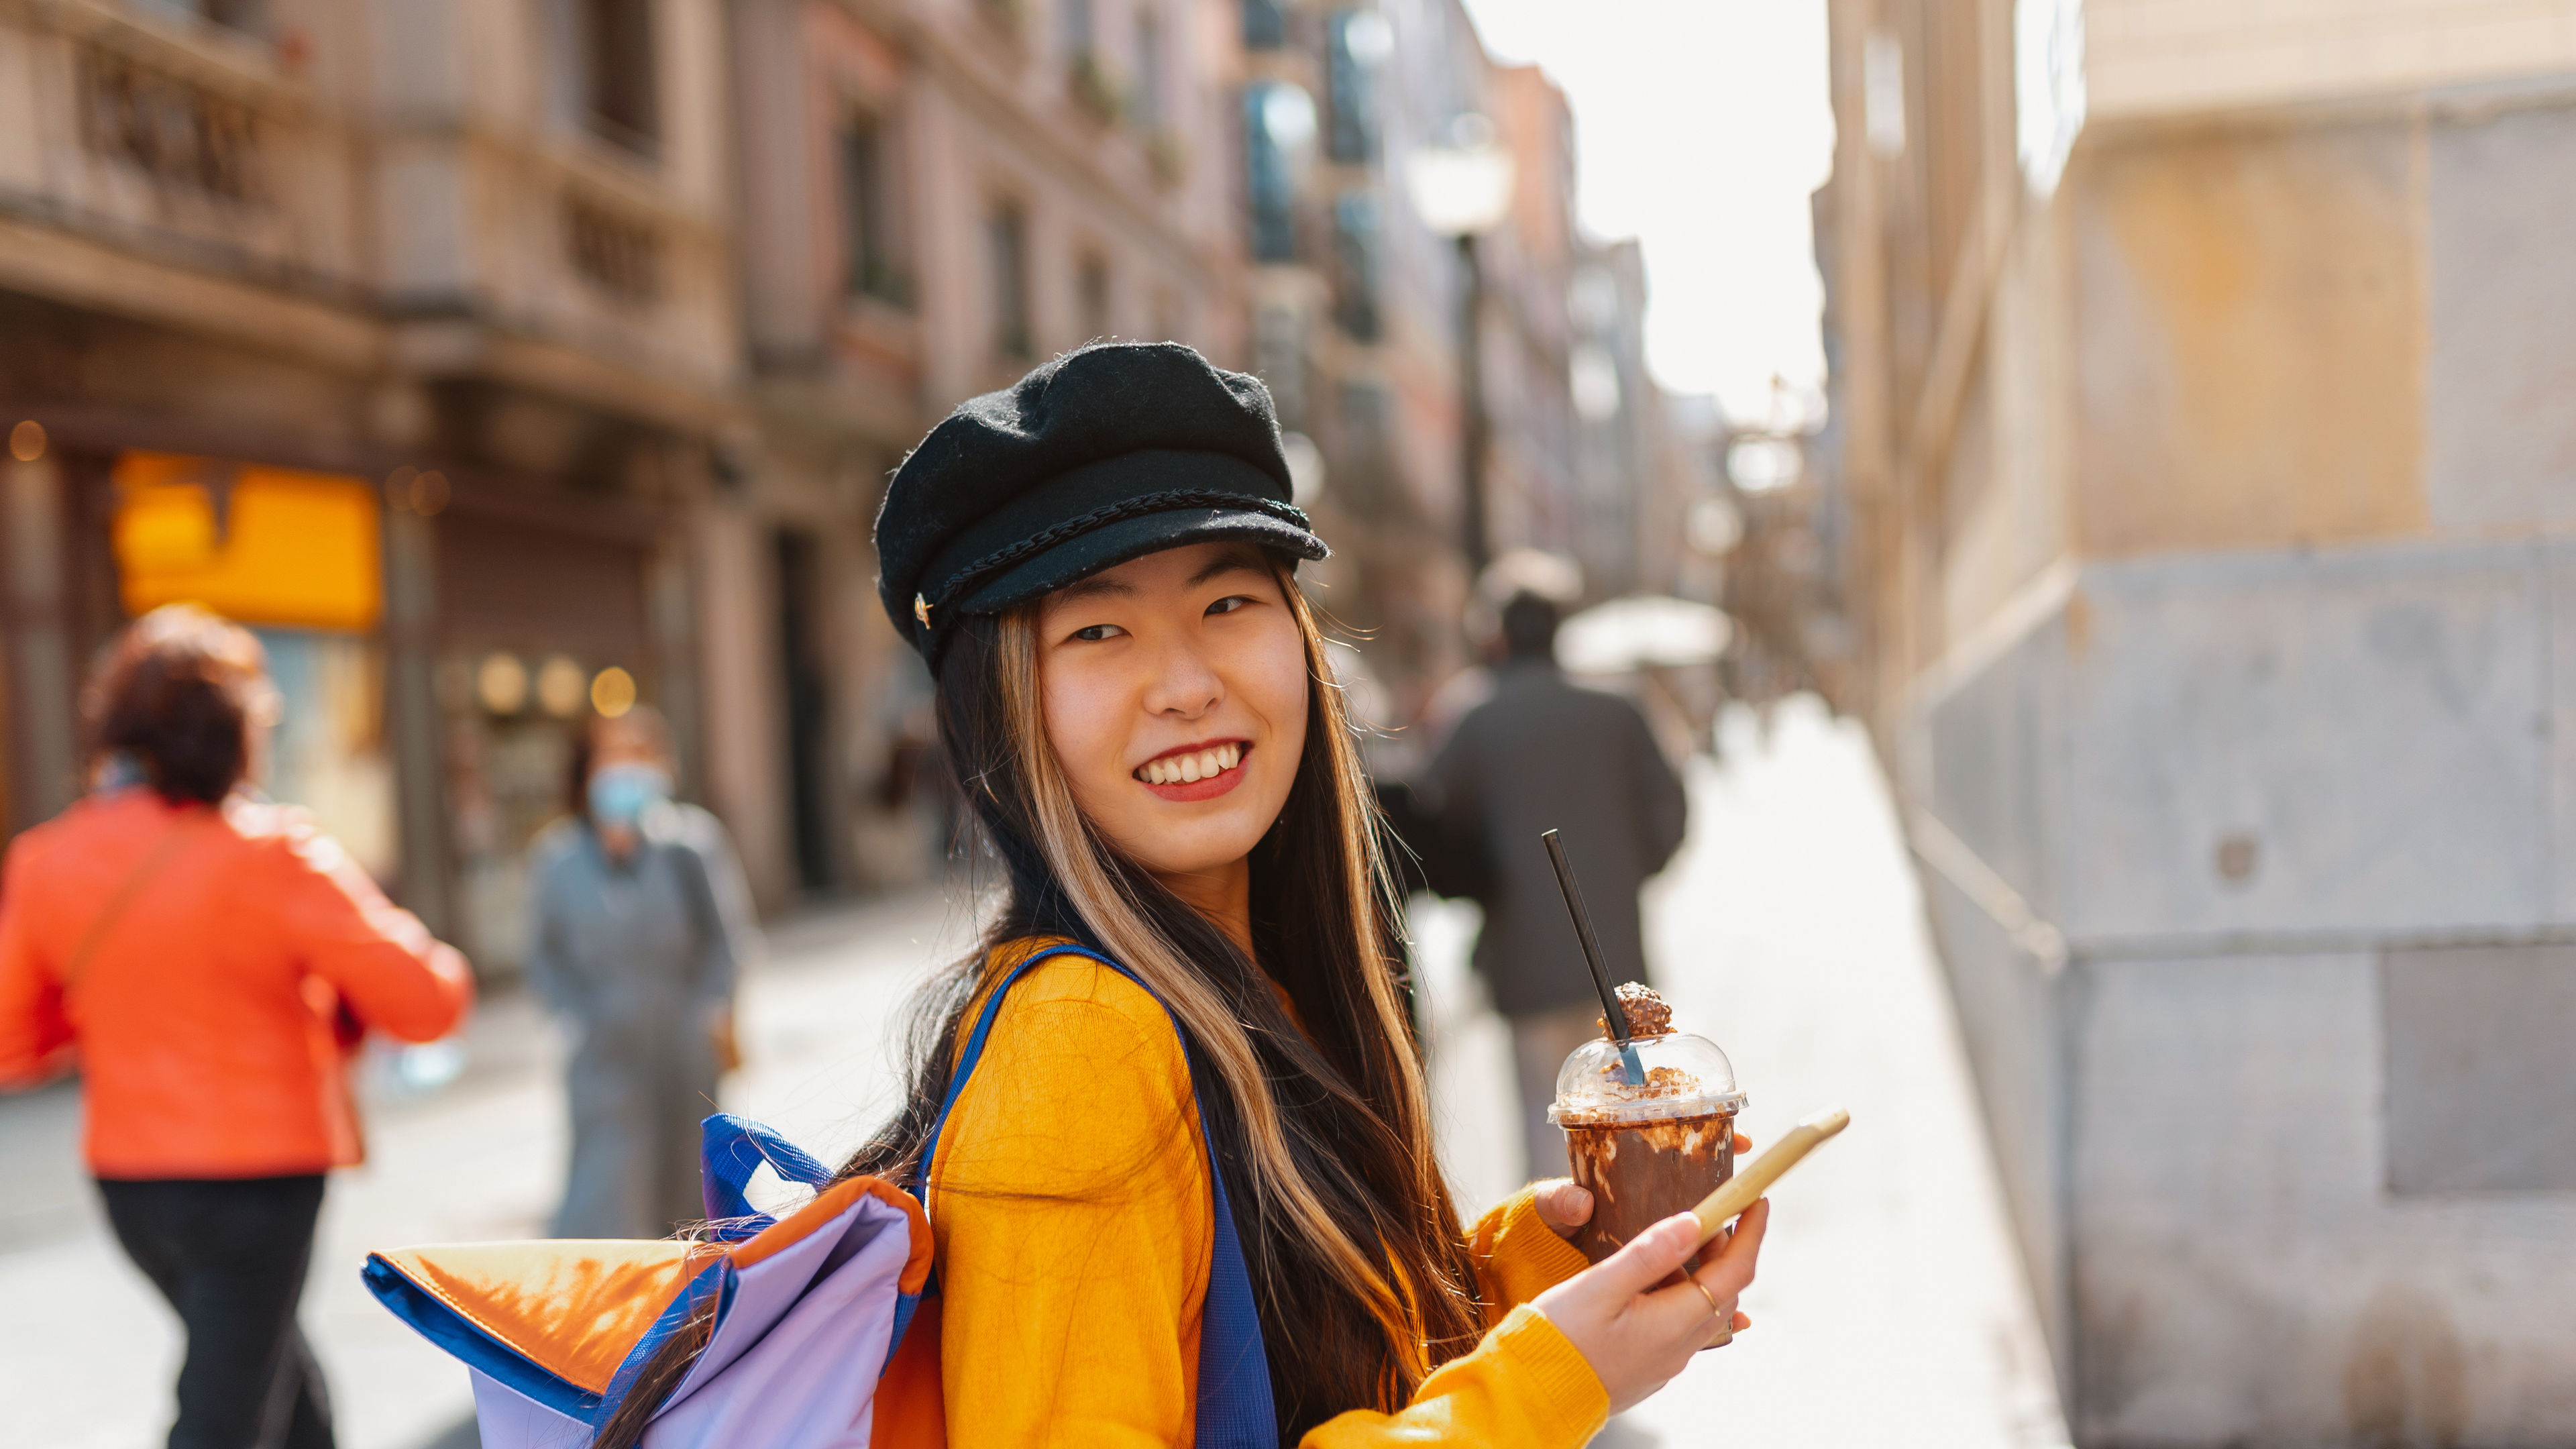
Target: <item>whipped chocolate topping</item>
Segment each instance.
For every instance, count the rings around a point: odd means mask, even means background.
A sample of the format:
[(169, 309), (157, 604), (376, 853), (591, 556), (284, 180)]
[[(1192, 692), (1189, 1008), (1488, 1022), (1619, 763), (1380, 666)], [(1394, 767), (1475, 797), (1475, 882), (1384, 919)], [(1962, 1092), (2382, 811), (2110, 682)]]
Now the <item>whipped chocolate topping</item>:
[[(1629, 1033), (1633, 1038), (1668, 1035), (1672, 1029), (1672, 1010), (1657, 991), (1639, 982), (1629, 982), (1618, 987), (1615, 994), (1628, 1020)], [(1595, 1020), (1605, 1037), (1614, 1040), (1619, 1036), (1604, 1015)]]

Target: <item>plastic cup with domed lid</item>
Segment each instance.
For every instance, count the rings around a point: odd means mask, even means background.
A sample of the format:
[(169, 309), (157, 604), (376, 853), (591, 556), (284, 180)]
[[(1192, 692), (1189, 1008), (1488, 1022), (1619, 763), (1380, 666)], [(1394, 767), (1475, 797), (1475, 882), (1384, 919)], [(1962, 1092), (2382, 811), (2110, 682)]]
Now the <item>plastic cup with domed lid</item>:
[[(1575, 1234), (1574, 1245), (1596, 1264), (1657, 1222), (1692, 1209), (1733, 1174), (1734, 1119), (1749, 1099), (1738, 1087), (1730, 1060), (1712, 1040), (1694, 1033), (1671, 1031), (1669, 1011), (1652, 991), (1633, 982), (1616, 993), (1636, 1032), (1625, 1049), (1606, 1033), (1579, 1046), (1564, 1062), (1547, 1118), (1566, 1132), (1571, 1177), (1593, 1195), (1593, 1215)], [(1643, 1071), (1643, 1083), (1631, 1081), (1630, 1051)]]

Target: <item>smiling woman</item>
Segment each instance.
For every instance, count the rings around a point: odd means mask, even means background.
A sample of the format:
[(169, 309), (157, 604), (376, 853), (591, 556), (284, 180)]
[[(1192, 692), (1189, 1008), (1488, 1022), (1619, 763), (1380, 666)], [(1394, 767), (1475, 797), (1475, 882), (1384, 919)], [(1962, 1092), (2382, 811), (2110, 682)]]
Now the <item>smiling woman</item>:
[(1304, 751), (1309, 690), (1303, 628), (1288, 598), (1294, 587), (1254, 544), (1225, 542), (1190, 545), (1147, 555), (1057, 591), (1037, 606), (1038, 670), (1048, 744), (1062, 764), (1081, 812), (1107, 840), (1217, 925), (1246, 953), (1254, 953), (1250, 915), (1250, 853), (1280, 813)]
[[(905, 1322), (860, 1426), (873, 1444), (1575, 1445), (1728, 1332), (1762, 1237), (1761, 1209), (1694, 1279), (1659, 1287), (1701, 1242), (1687, 1213), (1591, 1269), (1566, 1237), (1591, 1214), (1589, 1196), (1564, 1181), (1533, 1185), (1466, 1231), (1442, 1183), (1399, 970), (1398, 920), (1351, 726), (1294, 568), (1324, 552), (1291, 497), (1276, 424), (1263, 386), (1170, 344), (1086, 347), (958, 410), (898, 470), (878, 525), (882, 601), (936, 674), (943, 750), (1007, 879), (981, 948), (938, 978), (918, 1007), (906, 1104), (836, 1176), (904, 1186), (927, 1206), (937, 1288)], [(708, 1423), (707, 1387), (684, 1387), (723, 1310), (712, 1293), (618, 1373), (594, 1445), (633, 1446), (665, 1410)]]

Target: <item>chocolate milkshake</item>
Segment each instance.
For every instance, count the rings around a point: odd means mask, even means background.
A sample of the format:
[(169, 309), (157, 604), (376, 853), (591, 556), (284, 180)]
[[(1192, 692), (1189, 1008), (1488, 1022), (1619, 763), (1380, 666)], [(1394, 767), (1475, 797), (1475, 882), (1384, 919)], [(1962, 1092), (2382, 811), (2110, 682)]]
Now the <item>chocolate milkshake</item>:
[(1594, 1195), (1593, 1216), (1575, 1235), (1574, 1244), (1597, 1264), (1655, 1222), (1690, 1209), (1729, 1177), (1733, 1168), (1733, 1124), (1747, 1097), (1737, 1089), (1731, 1063), (1712, 1041), (1672, 1030), (1670, 1009), (1653, 990), (1631, 982), (1616, 991), (1632, 1032), (1633, 1063), (1603, 1021), (1604, 1036), (1577, 1049), (1561, 1069), (1556, 1101), (1547, 1115), (1567, 1132), (1571, 1176)]

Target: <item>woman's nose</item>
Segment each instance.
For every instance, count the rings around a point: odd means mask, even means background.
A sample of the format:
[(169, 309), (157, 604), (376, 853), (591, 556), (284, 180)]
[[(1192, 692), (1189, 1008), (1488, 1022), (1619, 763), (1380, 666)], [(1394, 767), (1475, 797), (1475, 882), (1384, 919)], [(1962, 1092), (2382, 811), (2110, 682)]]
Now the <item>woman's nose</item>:
[(1144, 704), (1149, 713), (1194, 718), (1207, 712), (1224, 699), (1222, 680), (1193, 646), (1176, 640), (1160, 652), (1153, 677), (1148, 686)]

